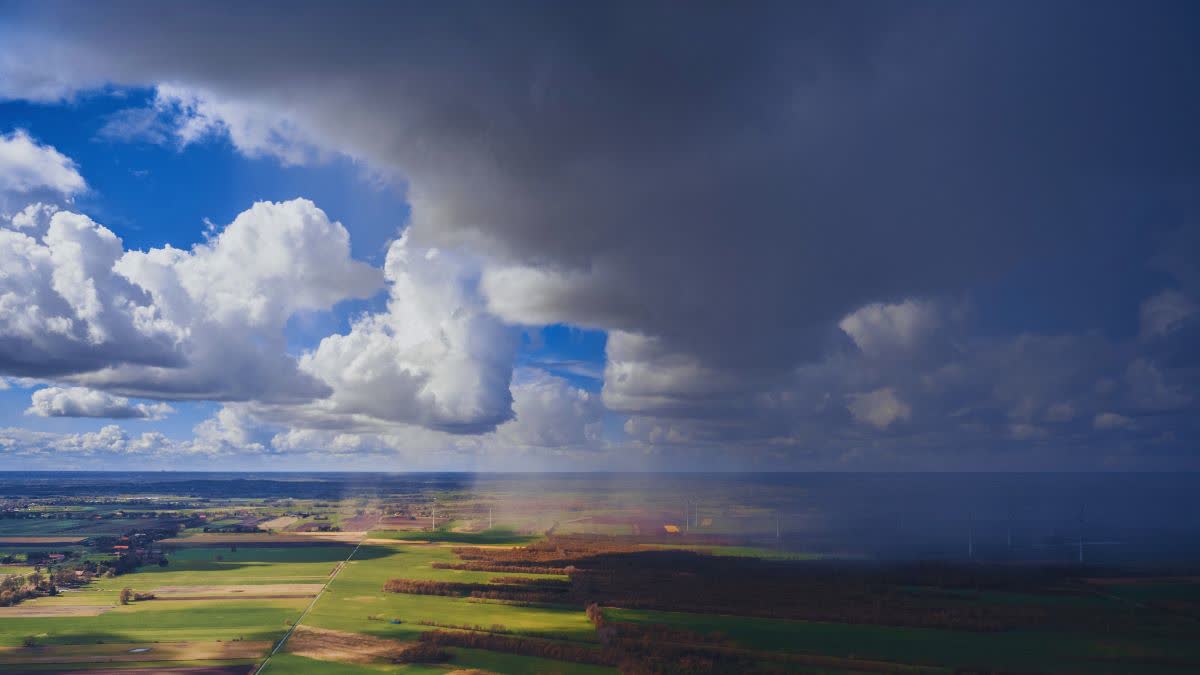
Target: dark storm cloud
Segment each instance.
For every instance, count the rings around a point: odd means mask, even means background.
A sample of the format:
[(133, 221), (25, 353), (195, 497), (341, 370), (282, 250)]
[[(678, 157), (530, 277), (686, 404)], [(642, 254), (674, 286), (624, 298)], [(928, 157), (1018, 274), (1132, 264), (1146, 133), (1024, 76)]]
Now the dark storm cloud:
[[(218, 120), (242, 150), (295, 162), (341, 152), (406, 180), (413, 205), (413, 238), (426, 243), (465, 245), (490, 257), (483, 284), (493, 310), (513, 322), (567, 322), (614, 331), (604, 400), (619, 410), (681, 416), (757, 410), (776, 393), (793, 389), (792, 369), (828, 354), (838, 321), (867, 303), (957, 295), (1011, 273), (1020, 262), (1054, 265), (1082, 241), (1117, 240), (1139, 227), (1179, 226), (1162, 195), (1192, 188), (1200, 169), (1195, 11), (1187, 3), (835, 3), (453, 3), (436, 7), (412, 4), (44, 4), (21, 7), (8, 31), (6, 95), (49, 98), (100, 85), (171, 85), (192, 119)], [(20, 48), (39, 55), (36, 64), (11, 61)], [(889, 404), (884, 394), (860, 402)], [(1146, 212), (1167, 216), (1147, 224)]]
[(1165, 3), (1146, 13), (1127, 5), (1006, 3), (951, 6), (782, 3), (745, 6), (642, 3), (594, 5), (522, 4), (506, 8), (458, 3), (442, 10), (397, 3), (338, 7), (328, 4), (170, 7), (134, 4), (36, 6), (34, 23), (73, 58), (54, 72), (67, 82), (178, 83), (223, 97), (263, 103), (291, 115), (316, 142), (401, 171), (411, 183), (417, 228), (428, 239), (482, 241), (515, 262), (585, 275), (581, 283), (540, 286), (534, 297), (498, 303), (520, 317), (561, 316), (580, 323), (663, 335), (679, 348), (722, 363), (788, 365), (813, 354), (818, 329), (867, 301), (954, 289), (1006, 268), (1032, 248), (1065, 243), (1094, 227), (1096, 193), (1118, 181), (1153, 181), (1194, 175), (1199, 160), (1190, 22)]
[(853, 345), (835, 348), (824, 358), (771, 381), (725, 392), (723, 405), (706, 405), (702, 395), (682, 396), (678, 384), (692, 381), (679, 376), (667, 406), (648, 394), (632, 403), (618, 397), (614, 402), (642, 412), (625, 429), (635, 441), (653, 447), (733, 449), (749, 457), (769, 456), (805, 468), (1060, 469), (1073, 467), (1194, 466), (1193, 441), (1198, 432), (1195, 394), (1200, 388), (1195, 369), (1171, 367), (1168, 344), (1152, 350), (1133, 340), (1113, 340), (1098, 334), (981, 336), (969, 310), (939, 302), (886, 306), (890, 311), (907, 313), (924, 326), (905, 339), (884, 321), (856, 333)]

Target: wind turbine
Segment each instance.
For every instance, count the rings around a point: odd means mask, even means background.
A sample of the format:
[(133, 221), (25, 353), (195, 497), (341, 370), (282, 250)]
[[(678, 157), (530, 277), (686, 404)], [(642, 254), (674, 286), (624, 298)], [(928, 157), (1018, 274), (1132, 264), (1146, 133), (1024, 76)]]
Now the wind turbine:
[(1007, 534), (1007, 548), (1011, 554), (1013, 544), (1012, 541), (1013, 513), (1013, 507), (1010, 499), (1008, 511)]
[(974, 559), (974, 512), (973, 509), (969, 511), (968, 534), (968, 555), (970, 559)]
[(1083, 565), (1084, 559), (1084, 507), (1082, 504), (1080, 508), (1078, 520), (1079, 529), (1078, 534), (1078, 562)]

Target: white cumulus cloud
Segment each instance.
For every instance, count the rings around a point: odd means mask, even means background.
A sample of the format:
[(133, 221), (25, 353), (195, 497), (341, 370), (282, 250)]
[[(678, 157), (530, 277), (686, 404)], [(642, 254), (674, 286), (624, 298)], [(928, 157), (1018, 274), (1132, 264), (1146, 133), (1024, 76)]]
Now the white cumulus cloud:
[(505, 446), (534, 447), (583, 447), (594, 446), (602, 442), (602, 417), (604, 408), (598, 395), (573, 385), (566, 380), (540, 371), (523, 372), (513, 385), (514, 418), (499, 427), (496, 432), (496, 440)]
[(109, 424), (96, 431), (67, 434), (48, 432), (38, 432), (17, 428), (0, 428), (0, 453), (29, 456), (63, 454), (70, 455), (131, 455), (165, 454), (180, 451), (184, 446), (169, 439), (159, 432), (146, 432), (133, 437), (117, 424)]
[(166, 403), (133, 403), (127, 398), (81, 387), (59, 387), (55, 386), (37, 390), (32, 394), (30, 407), (26, 410), (26, 414), (44, 417), (81, 417), (159, 419), (175, 411)]
[(94, 370), (118, 363), (137, 363), (155, 366), (177, 365), (180, 361), (177, 344), (184, 335), (178, 325), (164, 319), (144, 291), (113, 270), (123, 253), (121, 240), (109, 230), (81, 214), (61, 211), (53, 214), (43, 234), (0, 228), (0, 371), (11, 375), (40, 377), (72, 374)]
[(22, 129), (6, 135), (0, 135), (0, 194), (21, 194), (44, 190), (66, 197), (82, 192), (87, 186), (74, 161), (51, 146), (40, 144)]
[(1119, 414), (1111, 412), (1104, 412), (1095, 416), (1093, 420), (1093, 427), (1099, 430), (1127, 429), (1134, 427), (1134, 421), (1129, 417)]
[(1182, 292), (1175, 290), (1165, 290), (1143, 301), (1140, 308), (1141, 337), (1148, 338), (1167, 336), (1187, 320), (1196, 315), (1200, 308), (1195, 301)]
[(509, 388), (517, 343), (514, 331), (488, 312), (477, 289), (478, 267), (474, 262), (442, 251), (414, 247), (405, 235), (391, 245), (384, 268), (390, 294), (387, 311), (361, 317), (346, 335), (330, 335), (301, 359), (301, 370), (326, 384), (333, 392), (323, 409), (338, 414), (363, 414), (385, 421), (409, 423), (440, 429), (464, 431), (486, 431), (512, 417), (512, 396)]
[(939, 324), (939, 315), (932, 303), (909, 299), (895, 304), (873, 303), (860, 308), (840, 320), (839, 326), (855, 343), (865, 355), (877, 356), (901, 349), (911, 349), (935, 330)]
[(878, 429), (885, 429), (898, 421), (908, 420), (911, 416), (911, 407), (899, 398), (893, 388), (887, 387), (868, 392), (849, 395), (850, 401), (847, 406), (856, 422), (872, 426)]
[(240, 214), (214, 238), (187, 251), (170, 247), (127, 252), (113, 265), (116, 272), (144, 291), (165, 319), (185, 332), (181, 348), (187, 363), (179, 368), (120, 364), (76, 377), (80, 383), (132, 396), (224, 400), (304, 401), (328, 395), (328, 387), (298, 370), (295, 359), (287, 354), (283, 330), (289, 318), (300, 311), (327, 310), (341, 300), (371, 296), (383, 282), (379, 270), (351, 258), (348, 231), (308, 200), (298, 199), (286, 202), (259, 202)]

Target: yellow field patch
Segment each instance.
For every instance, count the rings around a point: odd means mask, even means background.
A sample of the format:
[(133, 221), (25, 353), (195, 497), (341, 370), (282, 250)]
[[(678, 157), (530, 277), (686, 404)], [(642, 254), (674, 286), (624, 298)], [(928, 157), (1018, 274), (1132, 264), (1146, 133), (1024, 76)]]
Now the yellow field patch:
[(354, 543), (358, 542), (367, 536), (368, 531), (350, 531), (328, 532), (312, 531), (310, 532), (297, 532), (292, 534), (306, 539), (310, 541), (314, 540), (325, 540)]
[(85, 537), (57, 536), (0, 536), (0, 545), (43, 544), (73, 544), (83, 541)]
[(288, 641), (286, 651), (293, 654), (318, 660), (357, 663), (367, 663), (391, 659), (399, 655), (409, 645), (401, 642), (360, 634), (306, 626), (299, 626)]
[(97, 616), (113, 609), (116, 605), (52, 605), (21, 604), (13, 606), (0, 607), (0, 618), (38, 618), (61, 617), (80, 617)]
[(151, 661), (213, 660), (250, 659), (261, 657), (272, 645), (270, 641), (193, 642), (114, 643), (77, 645), (47, 645), (35, 647), (20, 647), (0, 648), (0, 665), (75, 663), (107, 663)]
[(357, 543), (366, 536), (366, 532), (353, 531), (351, 532), (300, 532), (278, 533), (199, 533), (160, 540), (160, 544), (171, 547), (245, 545), (266, 545), (311, 544), (319, 542), (348, 543)]
[(300, 518), (293, 516), (282, 516), (261, 523), (257, 526), (261, 529), (274, 530), (283, 530), (301, 520)]
[(11, 576), (24, 576), (31, 573), (35, 570), (32, 566), (24, 565), (0, 565), (0, 579), (1, 579)]
[(323, 588), (323, 584), (315, 583), (293, 583), (289, 584), (206, 585), (163, 586), (150, 590), (159, 599), (166, 600), (211, 599), (255, 599), (276, 598), (313, 597)]

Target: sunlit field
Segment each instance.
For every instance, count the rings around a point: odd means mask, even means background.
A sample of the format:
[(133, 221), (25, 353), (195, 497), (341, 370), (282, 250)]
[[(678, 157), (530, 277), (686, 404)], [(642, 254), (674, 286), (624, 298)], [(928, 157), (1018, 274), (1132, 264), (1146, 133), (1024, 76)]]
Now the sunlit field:
[[(70, 497), (35, 497), (0, 520), (0, 555), (10, 595), (0, 610), (0, 669), (34, 672), (103, 670), (226, 673), (446, 673), (458, 670), (499, 673), (733, 672), (947, 672), (991, 668), (1045, 672), (1185, 673), (1200, 665), (1196, 623), (1200, 577), (1190, 575), (1187, 552), (1168, 569), (1153, 540), (1142, 550), (1084, 550), (1098, 561), (1078, 563), (1079, 547), (1037, 535), (1038, 522), (1021, 522), (1012, 550), (996, 551), (1012, 526), (972, 529), (980, 554), (965, 555), (952, 529), (945, 529), (942, 555), (896, 554), (896, 540), (872, 540), (817, 516), (847, 496), (820, 483), (800, 486), (744, 479), (676, 479), (655, 490), (613, 486), (608, 480), (538, 479), (536, 497), (514, 496), (513, 478), (417, 488), (403, 479), (364, 492), (350, 480), (325, 478), (326, 494), (287, 491), (253, 499), (221, 496), (219, 482), (200, 498), (178, 484), (128, 489), (124, 496), (90, 504), (86, 486)], [(893, 490), (918, 489), (937, 500), (926, 482), (909, 488), (898, 478)], [(939, 525), (932, 521), (917, 545), (928, 546)], [(597, 522), (624, 533), (598, 533)]]

